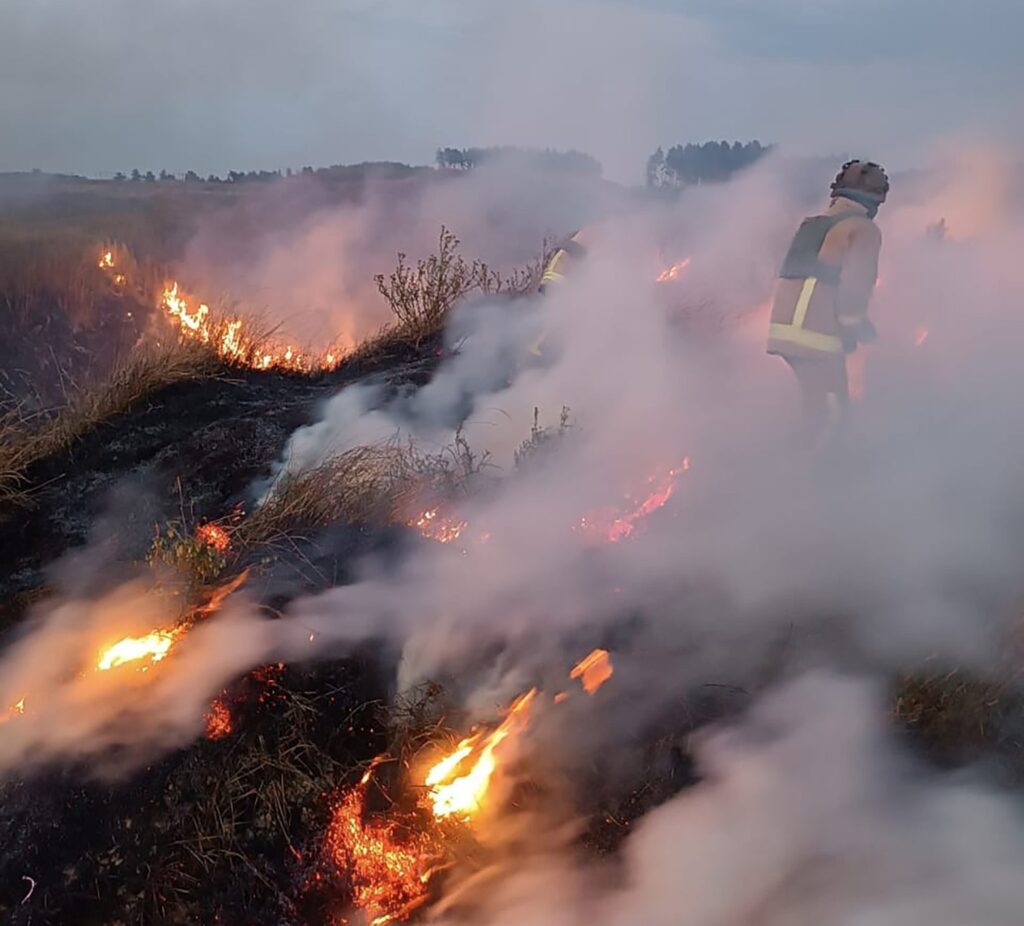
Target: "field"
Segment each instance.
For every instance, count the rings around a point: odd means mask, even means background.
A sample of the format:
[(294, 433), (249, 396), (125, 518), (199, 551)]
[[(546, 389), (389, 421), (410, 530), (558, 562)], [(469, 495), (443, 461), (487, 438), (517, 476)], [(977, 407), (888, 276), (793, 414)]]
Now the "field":
[[(200, 222), (219, 214), (242, 236), (249, 190), (240, 185), (93, 181), (31, 176), (0, 177), (0, 384), (0, 630), (12, 654), (54, 601), (68, 604), (70, 626), (122, 608), (175, 616), (160, 632), (167, 647), (212, 628), (238, 592), (268, 625), (303, 597), (354, 584), (370, 554), (388, 564), (424, 547), (449, 546), (453, 556), (470, 556), (467, 523), (446, 515), (449, 506), (493, 492), (496, 478), (484, 452), (461, 438), (438, 450), (400, 441), (357, 447), (281, 481), (263, 505), (252, 487), (267, 484), (294, 431), (317, 420), (324, 402), (347, 387), (370, 384), (386, 397), (420, 391), (460, 349), (443, 337), (454, 308), (484, 294), (514, 312), (537, 288), (540, 262), (495, 271), (445, 229), (437, 229), (435, 251), (403, 258), (376, 285), (393, 321), (350, 353), (304, 364), (266, 361), (275, 335), (252, 324), (244, 350), (216, 327), (207, 340), (191, 335), (164, 311), (166, 282)], [(84, 687), (62, 709), (82, 722), (67, 753), (31, 732), (33, 693), (0, 711), (0, 915), (13, 926), (83, 924), (337, 924), (357, 905), (373, 923), (421, 916), (450, 884), (474, 885), (495, 852), (462, 823), (425, 810), (423, 782), (412, 782), (420, 765), (465, 743), (466, 711), (456, 695), (459, 679), (436, 678), (396, 698), (400, 653), (384, 634), (338, 656), (267, 662), (231, 675), (204, 715), (205, 729), (137, 741), (131, 729), (147, 725), (145, 689), (176, 657), (140, 656), (148, 673), (124, 673), (132, 698)], [(790, 655), (785, 647), (742, 684), (712, 676), (693, 686), (666, 712), (644, 717), (632, 734), (638, 759), (627, 767), (608, 755), (592, 759), (569, 785), (556, 774), (522, 775), (506, 804), (524, 816), (556, 803), (575, 850), (589, 860), (614, 858), (630, 826), (650, 809), (701, 780), (690, 739), (710, 723), (742, 715), (753, 697), (786, 672)], [(999, 670), (984, 678), (948, 665), (889, 678), (893, 726), (922, 760), (943, 769), (984, 761), (1014, 788), (1024, 783), (1020, 712), (1024, 703), (1014, 672)], [(310, 199), (329, 204), (358, 201), (367, 179), (357, 172), (322, 178), (287, 178), (298, 224)], [(597, 703), (609, 689), (555, 651), (561, 690), (549, 692), (551, 705)], [(569, 410), (558, 423), (524, 430), (516, 465), (525, 473), (573, 436)], [(646, 496), (612, 521), (613, 542), (666, 505), (676, 483), (647, 481)], [(632, 614), (616, 629), (578, 647), (597, 666), (629, 632)], [(376, 181), (399, 185), (461, 182), (394, 169)], [(590, 560), (600, 583), (602, 550)], [(417, 867), (428, 854), (436, 862), (426, 874)], [(470, 887), (453, 904), (474, 902)]]

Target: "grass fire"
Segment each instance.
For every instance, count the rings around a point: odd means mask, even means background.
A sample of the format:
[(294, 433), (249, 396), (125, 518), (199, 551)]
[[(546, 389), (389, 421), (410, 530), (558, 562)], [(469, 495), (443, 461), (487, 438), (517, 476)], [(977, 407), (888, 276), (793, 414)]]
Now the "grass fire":
[[(396, 926), (595, 922), (743, 926), (818, 922), (1000, 926), (1020, 920), (1024, 831), (1015, 814), (1024, 778), (1018, 434), (1024, 434), (1019, 198), (1012, 140), (956, 142), (958, 106), (973, 134), (1004, 105), (1012, 80), (975, 105), (970, 61), (981, 33), (1020, 34), (1009, 7), (955, 25), (957, 54), (937, 54), (952, 13), (922, 17), (915, 68), (931, 91), (920, 107), (867, 59), (839, 114), (833, 78), (852, 34), (839, 14), (759, 24), (762, 55), (739, 55), (715, 15), (624, 3), (473, 10), (323, 6), (315, 21), (281, 10), (224, 7), (193, 18), (142, 4), (129, 16), (100, 6), (29, 4), (0, 15), (0, 58), (19, 79), (0, 169), (0, 921), (15, 926)], [(758, 121), (773, 141), (648, 140), (667, 92), (679, 112), (741, 132), (752, 86), (765, 90)], [(485, 139), (523, 131), (543, 147), (450, 147), (452, 126)], [(942, 99), (942, 148), (898, 135), (926, 123)], [(395, 148), (433, 161), (316, 165)], [(988, 41), (983, 58), (994, 74), (1018, 67), (1009, 44)], [(142, 60), (154, 34), (181, 54)], [(806, 112), (819, 114), (812, 133), (792, 128)], [(793, 33), (822, 54), (796, 55)]]

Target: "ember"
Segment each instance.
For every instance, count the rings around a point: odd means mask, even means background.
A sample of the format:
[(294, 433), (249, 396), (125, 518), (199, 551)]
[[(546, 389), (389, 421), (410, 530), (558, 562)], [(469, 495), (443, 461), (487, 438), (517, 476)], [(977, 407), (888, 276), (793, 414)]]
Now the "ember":
[(359, 784), (344, 794), (334, 809), (325, 842), (326, 854), (339, 871), (346, 873), (350, 882), (354, 905), (364, 912), (371, 926), (377, 926), (404, 918), (427, 899), (427, 884), (431, 871), (430, 860), (438, 855), (440, 847), (437, 833), (401, 825), (398, 821), (368, 816), (365, 812), (366, 791), (372, 774), (372, 767), (363, 777)]
[(232, 718), (229, 706), (223, 698), (217, 698), (212, 703), (206, 718), (206, 737), (211, 740), (219, 740), (231, 734), (232, 730)]
[(661, 272), (656, 279), (656, 282), (661, 283), (673, 281), (679, 278), (683, 272), (687, 269), (691, 262), (691, 258), (688, 257)]
[[(537, 693), (536, 689), (532, 689), (514, 702), (499, 727), (486, 736), (479, 733), (462, 740), (454, 751), (430, 768), (424, 780), (428, 789), (434, 815), (439, 819), (451, 816), (465, 821), (479, 809), (497, 765), (495, 753), (501, 743), (511, 735), (522, 731), (529, 722), (529, 708)], [(470, 762), (467, 772), (457, 774)]]
[(408, 526), (416, 528), (424, 537), (442, 543), (449, 543), (457, 540), (468, 526), (468, 522), (441, 514), (440, 509), (436, 507), (423, 512), (417, 517), (408, 522)]
[(653, 487), (649, 493), (627, 513), (622, 514), (612, 511), (606, 511), (580, 519), (579, 526), (585, 533), (611, 543), (618, 543), (633, 536), (643, 519), (666, 504), (674, 494), (676, 479), (680, 474), (689, 470), (689, 458), (685, 458), (679, 467), (668, 471), (665, 475), (648, 477), (647, 484)]
[(146, 661), (147, 664), (139, 666), (139, 671), (146, 671), (149, 666), (164, 659), (182, 632), (182, 627), (169, 630), (155, 631), (142, 637), (125, 637), (101, 653), (96, 666), (98, 670), (105, 671), (132, 662)]

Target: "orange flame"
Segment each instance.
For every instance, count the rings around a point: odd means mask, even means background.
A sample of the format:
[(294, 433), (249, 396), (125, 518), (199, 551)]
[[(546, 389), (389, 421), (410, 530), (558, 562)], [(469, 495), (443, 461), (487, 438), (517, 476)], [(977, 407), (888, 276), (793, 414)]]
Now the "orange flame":
[(661, 283), (669, 282), (678, 279), (681, 275), (689, 266), (692, 258), (688, 257), (674, 264), (660, 273), (656, 278), (656, 282)]
[(439, 853), (438, 835), (433, 831), (401, 826), (398, 821), (367, 817), (364, 811), (366, 791), (372, 772), (372, 766), (357, 786), (346, 792), (335, 806), (325, 840), (326, 854), (338, 870), (346, 874), (352, 889), (354, 905), (363, 911), (372, 926), (377, 926), (406, 917), (427, 899), (427, 883), (431, 875), (430, 860)]
[[(479, 733), (462, 740), (454, 751), (432, 766), (424, 778), (434, 815), (439, 819), (450, 817), (467, 821), (480, 807), (497, 765), (496, 750), (508, 737), (525, 729), (529, 722), (529, 709), (537, 693), (537, 689), (531, 689), (512, 704), (503, 722), (487, 736)], [(459, 770), (472, 761), (467, 772), (459, 774)]]
[(101, 671), (107, 671), (125, 664), (147, 660), (148, 664), (138, 667), (140, 671), (146, 671), (150, 665), (164, 660), (184, 629), (179, 627), (171, 630), (158, 630), (141, 637), (126, 637), (101, 652), (95, 667)]
[(196, 542), (210, 547), (222, 554), (228, 553), (231, 544), (230, 535), (226, 529), (216, 523), (206, 523), (197, 527), (195, 531), (195, 538)]
[[(194, 299), (185, 293), (177, 281), (172, 280), (165, 284), (157, 303), (182, 338), (208, 345), (223, 359), (231, 363), (254, 369), (266, 370), (270, 369), (306, 373), (331, 371), (338, 366), (342, 358), (341, 354), (333, 350), (319, 355), (301, 353), (289, 345), (278, 344), (248, 334), (244, 319), (239, 317), (220, 319), (214, 318), (208, 304)], [(119, 286), (126, 282), (126, 276), (118, 270), (114, 251), (108, 250), (99, 255), (98, 265)]]
[(612, 677), (614, 671), (609, 652), (603, 649), (595, 649), (572, 669), (570, 679), (579, 679), (586, 693), (592, 695), (607, 681)]
[(691, 468), (688, 456), (682, 462), (680, 466), (669, 470), (665, 475), (655, 475), (648, 478), (647, 484), (655, 486), (646, 497), (625, 514), (610, 513), (606, 512), (582, 518), (579, 526), (588, 534), (599, 537), (609, 543), (618, 543), (634, 535), (643, 519), (666, 504), (674, 494), (677, 476)]

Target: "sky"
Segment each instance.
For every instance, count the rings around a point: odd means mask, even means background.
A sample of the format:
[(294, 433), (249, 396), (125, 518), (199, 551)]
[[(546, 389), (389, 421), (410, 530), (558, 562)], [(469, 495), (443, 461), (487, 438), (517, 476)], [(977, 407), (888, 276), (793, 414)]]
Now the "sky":
[(1024, 28), (1024, 4), (1016, 0), (857, 0), (584, 0), (305, 0), (164, 0), (160, 5), (123, 0), (6, 0), (0, 7), (0, 171), (37, 168), (104, 176), (123, 169), (222, 172), (382, 160), (430, 163), (437, 146), (516, 144), (583, 149), (598, 157), (613, 180), (638, 181), (647, 155), (657, 146), (710, 139), (759, 139), (801, 154), (866, 155), (896, 168), (913, 166), (953, 136), (1018, 141), (1024, 131), (1024, 59), (1016, 50)]

